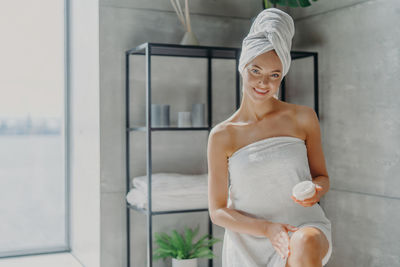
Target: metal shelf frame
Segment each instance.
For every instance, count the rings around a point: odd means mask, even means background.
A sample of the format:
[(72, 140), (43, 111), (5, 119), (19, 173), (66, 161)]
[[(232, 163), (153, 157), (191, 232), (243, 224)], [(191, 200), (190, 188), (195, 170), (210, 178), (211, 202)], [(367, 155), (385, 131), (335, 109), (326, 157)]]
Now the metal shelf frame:
[[(241, 48), (212, 46), (198, 46), (147, 42), (125, 52), (125, 71), (126, 139), (126, 195), (130, 189), (130, 134), (132, 131), (147, 132), (146, 147), (147, 151), (146, 156), (147, 160), (146, 165), (147, 171), (148, 193), (147, 191), (148, 203), (148, 209), (142, 209), (126, 203), (127, 258), (127, 266), (131, 267), (130, 246), (130, 211), (133, 210), (147, 215), (147, 267), (153, 267), (152, 228), (152, 216), (157, 215), (190, 212), (208, 212), (208, 209), (173, 210), (156, 212), (152, 210), (152, 185), (151, 181), (152, 169), (152, 140), (151, 131), (211, 131), (212, 127), (212, 59), (234, 59), (235, 61), (236, 109), (240, 107), (240, 75), (238, 69)], [(208, 127), (151, 127), (151, 56), (191, 57), (207, 58), (207, 93)], [(133, 55), (145, 55), (146, 69), (146, 126), (130, 126), (130, 105), (129, 101), (130, 85), (129, 81), (130, 73), (129, 57)], [(292, 60), (308, 57), (313, 57), (314, 69), (314, 108), (318, 116), (318, 54), (315, 52), (291, 51)], [(285, 102), (285, 76), (281, 82), (280, 99)], [(212, 223), (209, 215), (208, 218), (208, 234), (212, 236)], [(213, 259), (208, 259), (208, 266), (213, 267)]]

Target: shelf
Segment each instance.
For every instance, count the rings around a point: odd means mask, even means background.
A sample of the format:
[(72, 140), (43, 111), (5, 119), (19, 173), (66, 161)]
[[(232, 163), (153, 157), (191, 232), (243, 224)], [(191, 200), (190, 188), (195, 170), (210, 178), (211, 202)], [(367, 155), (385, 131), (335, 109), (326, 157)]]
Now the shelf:
[(162, 43), (149, 43), (147, 42), (125, 52), (130, 56), (131, 54), (144, 55), (146, 54), (146, 49), (147, 47), (151, 48), (150, 55), (161, 56), (186, 57), (214, 58), (227, 59), (236, 59), (237, 52), (241, 50), (240, 48), (236, 48), (234, 47), (230, 48), (226, 47), (210, 46), (190, 45), (168, 44)]
[[(160, 211), (154, 211), (150, 212), (150, 215), (155, 215), (170, 214), (179, 213), (198, 212), (202, 212), (207, 211), (208, 213), (208, 208), (204, 208), (202, 209), (197, 209), (179, 210)], [(127, 203), (127, 207), (130, 209), (132, 209), (138, 211), (142, 213), (147, 214), (148, 210), (146, 209), (140, 208), (136, 206), (130, 205), (132, 204)]]
[[(153, 131), (198, 131), (211, 130), (211, 127), (181, 127), (171, 126), (173, 127), (167, 126), (169, 127), (150, 127), (150, 130)], [(137, 127), (133, 127), (127, 128), (127, 131), (147, 131), (147, 127), (145, 126), (135, 126)]]
[[(231, 68), (235, 75), (235, 84), (236, 110), (240, 107), (241, 94), (240, 89), (240, 75), (238, 70), (238, 66), (241, 52), (241, 48), (231, 47), (171, 44), (146, 42), (132, 49), (125, 51), (125, 71), (126, 75), (125, 80), (126, 116), (126, 128), (125, 132), (126, 136), (126, 190), (128, 195), (130, 183), (130, 155), (129, 146), (130, 132), (135, 131), (145, 132), (148, 137), (150, 137), (152, 131), (211, 131), (213, 118), (212, 105), (212, 59), (231, 59), (235, 61), (235, 68)], [(207, 59), (207, 96), (208, 118), (207, 125), (200, 127), (179, 127), (175, 125), (151, 127), (152, 122), (146, 117), (145, 125), (130, 125), (130, 103), (129, 99), (130, 89), (130, 55), (141, 55), (145, 56), (146, 68), (146, 111), (148, 116), (152, 118), (149, 107), (151, 104), (151, 94), (152, 56), (186, 57), (193, 58), (203, 58)], [(208, 208), (198, 209), (151, 211), (130, 204), (126, 201), (127, 223), (127, 266), (130, 266), (130, 211), (134, 210), (146, 215), (147, 223), (147, 266), (153, 266), (152, 251), (153, 253), (152, 242), (153, 238), (152, 229), (152, 215), (170, 214), (194, 212), (209, 212)], [(291, 60), (309, 57), (313, 57), (314, 73), (313, 79), (314, 83), (314, 108), (318, 117), (318, 53), (305, 51), (291, 51)], [(146, 164), (147, 173), (152, 173), (152, 159), (151, 138), (147, 138), (145, 146), (150, 148), (146, 156), (147, 163)], [(285, 76), (282, 81), (281, 101), (285, 101), (286, 97), (285, 86)], [(212, 235), (213, 223), (208, 215), (208, 234)], [(213, 267), (213, 259), (208, 259), (208, 266)], [(150, 202), (150, 198), (148, 194), (148, 203)]]
[[(146, 55), (146, 49), (147, 47), (151, 48), (149, 54), (157, 56), (188, 57), (212, 58), (227, 59), (236, 59), (236, 57), (240, 55), (241, 48), (233, 47), (204, 46), (198, 45), (186, 45), (172, 44), (158, 43), (146, 42), (132, 49), (126, 51), (126, 55)], [(297, 51), (290, 51), (292, 60), (313, 56), (318, 54), (315, 52)]]

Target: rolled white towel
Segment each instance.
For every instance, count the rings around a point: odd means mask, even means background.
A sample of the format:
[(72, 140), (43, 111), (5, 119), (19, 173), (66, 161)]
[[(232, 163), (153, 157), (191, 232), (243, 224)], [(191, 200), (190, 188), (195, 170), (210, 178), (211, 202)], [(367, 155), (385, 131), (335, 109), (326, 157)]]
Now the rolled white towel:
[(253, 23), (247, 36), (243, 40), (241, 53), (238, 66), (238, 70), (242, 74), (243, 70), (248, 63), (257, 56), (271, 50), (275, 50), (282, 63), (283, 69), (282, 78), (286, 75), (289, 70), (291, 62), (291, 54), (290, 52), (292, 43), (292, 39), (295, 33), (294, 22), (291, 16), (282, 10), (275, 8), (267, 8), (259, 13)]

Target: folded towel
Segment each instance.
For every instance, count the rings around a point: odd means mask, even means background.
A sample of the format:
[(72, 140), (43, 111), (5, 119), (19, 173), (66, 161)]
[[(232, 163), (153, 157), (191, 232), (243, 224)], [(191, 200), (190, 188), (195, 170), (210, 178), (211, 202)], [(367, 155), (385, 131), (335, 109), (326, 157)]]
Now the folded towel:
[[(208, 194), (191, 194), (183, 196), (178, 195), (158, 194), (152, 191), (152, 211), (180, 210), (185, 209), (193, 209), (208, 208)], [(143, 193), (140, 189), (132, 188), (127, 195), (126, 199), (130, 205), (144, 209), (148, 209), (147, 200), (147, 192)]]
[[(164, 173), (155, 173), (151, 175), (152, 195), (152, 210), (157, 211), (172, 210), (191, 209), (208, 208), (208, 181), (207, 183), (208, 174), (198, 174)], [(147, 209), (147, 196), (148, 190), (147, 175), (143, 176), (137, 176), (132, 179), (132, 187), (126, 197), (127, 201), (132, 205), (143, 209)]]
[[(207, 181), (208, 175), (207, 173), (203, 174), (197, 174), (193, 175), (191, 174), (169, 173), (156, 173), (151, 176), (152, 191), (158, 191), (166, 194), (175, 195), (182, 195), (201, 193), (207, 191), (208, 183)], [(132, 179), (132, 186), (147, 193), (148, 188), (147, 183), (147, 175), (143, 176), (139, 176)]]

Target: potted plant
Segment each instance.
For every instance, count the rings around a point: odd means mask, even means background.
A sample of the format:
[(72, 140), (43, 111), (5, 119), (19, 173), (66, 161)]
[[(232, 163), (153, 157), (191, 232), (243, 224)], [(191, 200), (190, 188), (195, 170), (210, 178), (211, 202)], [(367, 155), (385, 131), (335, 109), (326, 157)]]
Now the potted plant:
[[(263, 4), (263, 9), (272, 7), (276, 7), (277, 3), (278, 4), (282, 6), (297, 7), (306, 7), (311, 5), (310, 0), (269, 0), (262, 0)], [(318, 0), (311, 0), (315, 2)]]
[(180, 0), (170, 0), (173, 7), (177, 15), (185, 30), (185, 33), (180, 43), (182, 45), (199, 45), (198, 39), (197, 38), (193, 32), (191, 27), (190, 18), (190, 14), (189, 9), (188, 0), (185, 0), (184, 12), (182, 9), (180, 2)]
[[(212, 238), (212, 236), (207, 234), (201, 237), (197, 242), (193, 242), (194, 237), (196, 236), (199, 230), (199, 226), (197, 226), (195, 230), (185, 227), (184, 234), (179, 234), (176, 230), (172, 230), (171, 236), (164, 232), (155, 233), (155, 240), (159, 247), (153, 252), (153, 259), (157, 260), (161, 258), (165, 259), (172, 256), (172, 267), (197, 267), (197, 258), (213, 258), (214, 255), (210, 247), (222, 239)], [(211, 239), (206, 239), (208, 237)]]
[[(277, 5), (293, 7), (303, 7), (301, 8), (307, 7), (311, 5), (310, 0), (262, 0), (262, 3), (263, 9), (271, 8), (272, 7), (276, 8)], [(254, 16), (250, 18), (251, 22), (252, 24), (257, 16)], [(311, 0), (314, 2), (319, 1), (317, 0)]]

